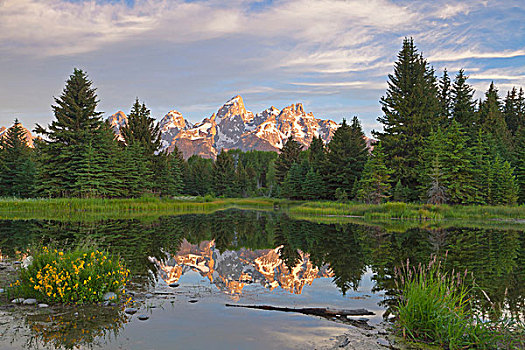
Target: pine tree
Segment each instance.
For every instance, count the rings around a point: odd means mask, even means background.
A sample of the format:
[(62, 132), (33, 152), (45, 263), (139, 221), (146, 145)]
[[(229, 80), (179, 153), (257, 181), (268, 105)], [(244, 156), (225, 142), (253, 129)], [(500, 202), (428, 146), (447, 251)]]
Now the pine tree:
[(283, 146), (278, 157), (275, 162), (275, 179), (278, 184), (282, 184), (285, 178), (293, 163), (297, 162), (302, 149), (302, 145), (301, 145), (290, 136), (286, 141)]
[[(85, 157), (100, 159), (100, 153), (104, 151), (99, 141), (103, 138), (104, 128), (100, 117), (101, 113), (96, 111), (97, 101), (96, 92), (87, 76), (82, 70), (74, 69), (73, 73), (69, 78), (60, 97), (55, 99), (56, 104), (52, 106), (55, 117), (47, 129), (37, 124), (35, 131), (45, 137), (36, 143), (38, 158), (38, 186), (41, 194), (48, 196), (62, 196), (81, 195), (83, 182), (86, 177), (87, 170), (82, 168), (90, 162)], [(105, 173), (110, 173), (112, 169), (99, 167), (89, 171), (95, 171)], [(101, 184), (96, 195), (103, 195), (106, 191), (105, 184)], [(97, 178), (103, 175), (97, 173)], [(91, 146), (92, 150), (87, 151)]]
[(439, 82), (439, 97), (440, 107), (441, 111), (440, 111), (442, 119), (447, 120), (451, 117), (452, 108), (451, 85), (451, 81), (449, 77), (446, 69), (445, 69), (442, 77)]
[(145, 151), (142, 147), (140, 143), (134, 143), (124, 149), (122, 153), (122, 172), (121, 177), (122, 181), (126, 186), (126, 191), (124, 195), (127, 197), (139, 197), (145, 193), (151, 191), (152, 185), (153, 174), (151, 170), (151, 165), (145, 155)]
[(184, 160), (182, 154), (174, 144), (174, 148), (171, 153), (162, 152), (154, 157), (153, 171), (154, 175), (154, 191), (158, 193), (162, 196), (176, 196), (181, 194), (183, 190), (183, 178)]
[(409, 196), (409, 192), (408, 188), (402, 185), (401, 180), (398, 180), (392, 191), (392, 200), (396, 202), (404, 202), (408, 201)]
[(213, 189), (216, 195), (230, 197), (234, 195), (235, 179), (235, 167), (234, 160), (231, 154), (221, 149), (213, 166), (212, 176), (213, 180)]
[(521, 204), (525, 203), (525, 126), (522, 126), (516, 133), (514, 150), (515, 168), (516, 181), (518, 185), (519, 189), (518, 196), (518, 202)]
[(203, 195), (210, 194), (213, 190), (212, 186), (213, 184), (213, 160), (209, 159), (205, 159), (196, 155), (190, 157), (186, 163), (184, 174), (184, 193), (192, 195), (205, 196)]
[(319, 137), (314, 136), (310, 145), (309, 150), (308, 159), (312, 167), (317, 171), (321, 171), (325, 161), (325, 153), (324, 144), (323, 140)]
[(447, 189), (444, 184), (443, 169), (438, 156), (435, 156), (432, 162), (432, 166), (429, 175), (430, 181), (431, 179), (430, 185), (427, 191), (427, 202), (430, 204), (440, 205), (446, 203), (448, 198), (447, 193)]
[(304, 179), (302, 186), (302, 194), (303, 198), (311, 200), (318, 200), (322, 198), (324, 194), (325, 188), (322, 176), (312, 167), (308, 171)]
[(302, 185), (304, 181), (304, 174), (301, 166), (298, 162), (293, 163), (284, 180), (282, 185), (281, 196), (291, 199), (302, 199), (303, 197)]
[(347, 125), (344, 119), (341, 125), (335, 132), (331, 140), (327, 146), (326, 160), (324, 169), (328, 195), (334, 199), (336, 189), (339, 188), (354, 197), (355, 183), (359, 180), (368, 156), (368, 151), (361, 126), (357, 117), (354, 117), (351, 125)]
[(0, 141), (0, 196), (31, 197), (34, 193), (35, 172), (36, 172), (32, 149), (28, 146), (26, 132), (16, 118), (14, 124), (6, 132), (5, 139)]
[(497, 143), (498, 151), (505, 159), (510, 159), (511, 143), (511, 139), (509, 130), (506, 123), (505, 118), (501, 110), (501, 105), (497, 90), (494, 85), (494, 83), (491, 83), (488, 90), (485, 95), (485, 100), (481, 103), (479, 111), (480, 121), (484, 132), (489, 133), (493, 136)]
[(493, 157), (486, 136), (481, 129), (479, 129), (476, 138), (473, 142), (470, 153), (473, 157), (472, 162), (473, 177), (474, 181), (473, 186), (474, 187), (473, 194), (473, 204), (483, 205), (487, 203), (489, 192), (490, 194), (489, 176), (491, 169), (491, 160)]
[(392, 169), (395, 183), (399, 180), (410, 189), (410, 200), (418, 199), (419, 177), (418, 169), (420, 166), (421, 152), (426, 139), (432, 130), (445, 123), (441, 114), (438, 88), (434, 71), (429, 66), (426, 60), (417, 51), (412, 39), (405, 39), (397, 61), (394, 66), (394, 74), (389, 75), (388, 88), (385, 95), (380, 101), (384, 115), (377, 119), (383, 124), (383, 132), (377, 132), (373, 133), (382, 144), (386, 157), (388, 168)]
[(144, 103), (140, 104), (138, 98), (137, 98), (128, 116), (128, 121), (126, 125), (120, 129), (122, 135), (125, 141), (128, 146), (135, 143), (139, 143), (148, 157), (152, 157), (160, 148), (161, 138), (159, 124), (155, 123), (155, 119), (150, 116), (150, 111)]
[(470, 85), (466, 83), (468, 76), (465, 75), (463, 69), (461, 69), (456, 76), (451, 90), (452, 100), (452, 111), (453, 119), (460, 123), (468, 131), (472, 130), (475, 126), (479, 126), (479, 122), (475, 110), (476, 103), (473, 99), (474, 91)]
[(518, 187), (516, 183), (516, 179), (513, 174), (513, 170), (508, 161), (503, 161), (498, 155), (494, 160), (491, 165), (492, 170), (490, 174), (490, 183), (489, 204), (494, 205), (512, 205), (516, 203), (518, 198)]
[(390, 196), (390, 192), (391, 186), (389, 182), (390, 180), (390, 171), (385, 164), (385, 156), (380, 143), (379, 143), (374, 146), (374, 150), (365, 165), (361, 178), (358, 183), (357, 198), (362, 201), (369, 204), (379, 204), (387, 200)]
[(518, 130), (519, 126), (525, 125), (525, 117), (523, 109), (524, 100), (523, 91), (521, 88), (519, 94), (517, 89), (514, 86), (513, 89), (507, 93), (507, 95), (504, 101), (503, 113), (505, 117), (505, 120), (511, 134), (515, 135)]
[(249, 188), (247, 173), (245, 168), (242, 163), (242, 162), (239, 161), (237, 165), (235, 173), (235, 177), (234, 192), (235, 196), (246, 197), (248, 196), (249, 191), (248, 186)]

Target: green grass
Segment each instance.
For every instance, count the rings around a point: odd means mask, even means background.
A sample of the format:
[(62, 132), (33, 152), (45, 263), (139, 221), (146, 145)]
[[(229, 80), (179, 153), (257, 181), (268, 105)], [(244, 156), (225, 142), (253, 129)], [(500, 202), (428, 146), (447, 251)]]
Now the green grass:
[(302, 202), (290, 207), (290, 212), (294, 214), (315, 215), (361, 216), (368, 220), (379, 219), (424, 220), (437, 221), (445, 219), (467, 219), (471, 220), (504, 219), (521, 219), (525, 220), (525, 206), (457, 206), (420, 204), (392, 202), (376, 205), (371, 205), (352, 202), (348, 203), (328, 202), (317, 201), (313, 202)]
[(40, 302), (59, 303), (72, 303), (83, 304), (103, 301), (104, 293), (113, 292), (119, 298), (124, 295), (129, 272), (119, 258), (93, 248), (81, 247), (67, 252), (43, 246), (45, 247), (35, 248), (30, 251), (32, 262), (29, 266), (21, 268), (18, 278), (10, 287), (8, 293), (16, 297), (35, 298)]
[(275, 201), (261, 198), (233, 199), (219, 199), (207, 197), (184, 197), (172, 199), (167, 199), (152, 197), (131, 199), (82, 199), (78, 198), (34, 199), (24, 199), (8, 198), (0, 199), (0, 219), (49, 219), (72, 220), (82, 220), (110, 218), (154, 218), (164, 215), (168, 215), (208, 213), (229, 208), (264, 209), (272, 209)]
[(438, 345), (448, 349), (480, 348), (485, 349), (514, 349), (525, 345), (524, 331), (523, 324), (518, 324), (509, 320), (501, 320), (493, 321), (483, 320), (476, 315), (470, 297), (473, 287), (466, 284), (465, 279), (467, 272), (461, 273), (447, 273), (442, 270), (441, 262), (434, 257), (427, 266), (410, 266), (408, 262), (406, 266), (396, 269), (396, 283), (399, 293), (397, 297), (398, 301), (393, 310), (396, 317), (396, 327), (403, 336), (411, 341), (417, 341), (429, 344)]

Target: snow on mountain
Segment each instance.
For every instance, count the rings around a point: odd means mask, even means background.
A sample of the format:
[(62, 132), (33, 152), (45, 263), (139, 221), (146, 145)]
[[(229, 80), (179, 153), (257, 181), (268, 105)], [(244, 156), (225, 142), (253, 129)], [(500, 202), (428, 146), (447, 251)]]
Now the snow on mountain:
[[(271, 151), (277, 151), (282, 148), (286, 139), (291, 136), (307, 148), (310, 144), (314, 136), (322, 138), (325, 143), (329, 142), (339, 125), (334, 121), (315, 118), (312, 113), (306, 113), (301, 103), (293, 104), (280, 110), (273, 106), (257, 114), (247, 111), (242, 97), (237, 95), (230, 99), (211, 116), (193, 125), (183, 118), (182, 114), (174, 110), (165, 115), (160, 122), (162, 149), (172, 152), (176, 145), (186, 159), (193, 155), (197, 155), (207, 158), (214, 158), (223, 149), (240, 149), (244, 151), (254, 150)], [(109, 118), (116, 132), (128, 120), (123, 112), (118, 112)]]
[(123, 141), (123, 138), (119, 129), (127, 124), (128, 119), (125, 113), (121, 111), (119, 111), (109, 117), (108, 121), (116, 135), (117, 135), (118, 140)]

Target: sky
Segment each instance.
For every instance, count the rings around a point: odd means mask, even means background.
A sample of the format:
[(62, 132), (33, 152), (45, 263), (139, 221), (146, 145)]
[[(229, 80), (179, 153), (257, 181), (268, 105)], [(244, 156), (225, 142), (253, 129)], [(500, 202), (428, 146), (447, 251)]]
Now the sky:
[(453, 77), (463, 67), (479, 99), (493, 80), (502, 97), (514, 86), (525, 86), (525, 0), (459, 0), (455, 1), (381, 0), (196, 0), (192, 1), (164, 0), (0, 0), (0, 126), (10, 126), (17, 117), (26, 127), (33, 128), (35, 123), (46, 125), (53, 119), (51, 106), (75, 67), (86, 71), (97, 90), (100, 111), (107, 117), (119, 110), (128, 113), (137, 97), (151, 109), (152, 115), (159, 120), (170, 110), (179, 110), (190, 122), (197, 122), (217, 111), (228, 99), (240, 93), (248, 109), (256, 113), (272, 106), (280, 108), (299, 102), (317, 117), (338, 121), (358, 116), (367, 134), (373, 129), (382, 129), (376, 120), (381, 114), (379, 99), (384, 95), (388, 80), (404, 37), (413, 37), (416, 45), (440, 76), (445, 67)]

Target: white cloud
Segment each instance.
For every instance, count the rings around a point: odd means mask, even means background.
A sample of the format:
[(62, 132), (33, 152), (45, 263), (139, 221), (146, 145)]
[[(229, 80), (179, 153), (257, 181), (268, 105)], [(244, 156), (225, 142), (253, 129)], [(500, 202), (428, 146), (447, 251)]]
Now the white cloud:
[(502, 58), (510, 58), (522, 56), (525, 56), (525, 49), (513, 50), (495, 51), (491, 52), (487, 51), (486, 52), (482, 52), (475, 50), (468, 49), (463, 51), (449, 51), (441, 50), (441, 53), (436, 49), (434, 54), (428, 57), (428, 61), (454, 61), (470, 59), (479, 59)]

